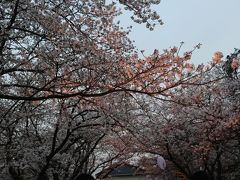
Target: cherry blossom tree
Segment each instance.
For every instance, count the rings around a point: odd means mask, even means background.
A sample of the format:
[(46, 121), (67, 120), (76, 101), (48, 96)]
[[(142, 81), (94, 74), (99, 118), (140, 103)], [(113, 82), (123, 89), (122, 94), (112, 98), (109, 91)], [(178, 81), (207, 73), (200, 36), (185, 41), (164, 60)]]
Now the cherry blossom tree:
[[(120, 1), (64, 0), (31, 1), (21, 0), (8, 1), (3, 0), (0, 6), (0, 104), (1, 108), (0, 133), (0, 154), (2, 158), (0, 162), (0, 173), (3, 178), (25, 179), (34, 177), (39, 180), (48, 179), (72, 179), (81, 172), (92, 172), (102, 165), (111, 164), (115, 158), (125, 153), (116, 150), (116, 146), (111, 145), (107, 146), (106, 142), (113, 141), (114, 136), (124, 137), (123, 130), (133, 128), (135, 123), (144, 126), (144, 121), (140, 122), (138, 118), (133, 118), (140, 108), (147, 106), (139, 101), (144, 99), (148, 101), (153, 97), (163, 100), (167, 97), (172, 96), (172, 89), (176, 89), (191, 80), (194, 82), (204, 70), (202, 66), (195, 67), (187, 61), (191, 58), (192, 50), (180, 56), (178, 48), (174, 47), (159, 53), (157, 49), (148, 57), (140, 58), (137, 53), (131, 41), (127, 36), (130, 30), (122, 30), (120, 26), (114, 19), (123, 12), (118, 6), (119, 2), (125, 9), (133, 12), (132, 20), (138, 23), (145, 23), (150, 30), (158, 23), (162, 23), (158, 14), (151, 10), (151, 5), (159, 4), (159, 0), (140, 1), (118, 0)], [(106, 155), (104, 159), (98, 158), (97, 154), (104, 151)], [(198, 44), (194, 49), (199, 48)]]
[(226, 178), (237, 179), (239, 178), (239, 124), (239, 79), (234, 79), (225, 74), (222, 68), (223, 61), (219, 64), (215, 64), (211, 70), (202, 74), (202, 77), (192, 83), (188, 81), (188, 85), (174, 90), (174, 94), (170, 99), (166, 99), (165, 102), (161, 101), (149, 101), (147, 106), (142, 106), (147, 113), (142, 113), (140, 120), (142, 124), (136, 123), (134, 127), (135, 131), (132, 127), (129, 131), (134, 131), (134, 135), (130, 138), (136, 143), (135, 147), (130, 147), (130, 151), (135, 152), (149, 153), (154, 155), (147, 161), (140, 161), (140, 165), (157, 170), (156, 163), (156, 156), (161, 154), (167, 161), (168, 169), (173, 175), (179, 172), (189, 178), (195, 171), (204, 170), (210, 175), (211, 179), (222, 179)]
[[(15, 1), (3, 1), (1, 8), (1, 44), (0, 48), (1, 66), (1, 92), (0, 96), (2, 99), (23, 100), (42, 100), (52, 98), (65, 98), (77, 96), (86, 97), (94, 97), (107, 95), (113, 92), (124, 91), (138, 91), (142, 93), (149, 91), (149, 93), (160, 93), (166, 88), (157, 87), (151, 90), (145, 86), (164, 83), (167, 75), (170, 82), (174, 78), (176, 73), (181, 74), (182, 69), (190, 66), (185, 62), (189, 56), (182, 58), (173, 56), (174, 52), (167, 51), (160, 55), (157, 51), (153, 56), (140, 60), (135, 52), (133, 45), (127, 36), (128, 32), (121, 30), (119, 26), (114, 21), (114, 17), (118, 16), (121, 11), (117, 9), (116, 2), (104, 5), (98, 3), (94, 1), (22, 1), (19, 0)], [(150, 19), (152, 20), (159, 19), (155, 12), (151, 13), (150, 4), (158, 3), (160, 1), (138, 1), (120, 1), (128, 9), (137, 12), (134, 17), (142, 19), (142, 21)], [(149, 12), (144, 15), (145, 11)]]
[[(14, 109), (5, 108), (9, 111), (1, 122), (1, 144), (0, 153), (3, 158), (0, 160), (1, 168), (1, 177), (4, 178), (10, 177), (14, 179), (33, 179), (34, 177), (38, 179), (72, 179), (81, 173), (92, 173), (102, 167), (112, 164), (116, 157), (120, 157), (124, 153), (115, 151), (109, 144), (107, 139), (112, 139), (109, 135), (109, 133), (113, 134), (115, 130), (124, 128), (121, 122), (125, 119), (120, 117), (121, 113), (117, 107), (123, 102), (127, 103), (127, 98), (125, 94), (123, 97), (118, 96), (118, 101), (115, 97), (112, 105), (108, 101), (104, 102), (105, 108), (97, 106), (94, 102), (80, 103), (81, 100), (76, 98), (61, 100), (48, 100), (44, 101), (40, 104), (33, 101), (23, 101), (14, 105)], [(115, 112), (108, 109), (113, 108)]]

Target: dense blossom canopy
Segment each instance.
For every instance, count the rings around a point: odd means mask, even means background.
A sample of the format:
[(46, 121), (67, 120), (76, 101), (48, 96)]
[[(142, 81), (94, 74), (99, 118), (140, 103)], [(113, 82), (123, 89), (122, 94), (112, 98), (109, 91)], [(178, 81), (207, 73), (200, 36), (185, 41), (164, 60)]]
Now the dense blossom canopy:
[[(215, 174), (217, 169), (221, 169), (226, 174), (237, 173), (230, 168), (238, 167), (239, 161), (239, 141), (239, 118), (238, 109), (239, 105), (237, 79), (226, 80), (226, 75), (219, 66), (222, 62), (223, 55), (219, 52), (215, 53), (212, 63), (206, 66), (200, 65), (195, 67), (189, 61), (194, 50), (200, 48), (200, 44), (196, 46), (191, 51), (181, 54), (180, 47), (173, 47), (160, 51), (156, 49), (151, 55), (141, 58), (128, 36), (131, 28), (123, 30), (114, 19), (126, 10), (132, 12), (131, 19), (137, 23), (144, 23), (151, 31), (158, 24), (162, 24), (159, 14), (152, 10), (152, 5), (160, 4), (160, 0), (114, 0), (110, 1), (98, 0), (2, 0), (0, 6), (0, 151), (0, 179), (13, 179), (64, 180), (73, 179), (83, 173), (90, 174), (104, 167), (115, 167), (127, 160), (138, 159), (144, 156), (135, 153), (149, 152), (162, 155), (175, 166), (183, 174), (190, 175), (192, 171), (197, 169), (199, 164), (208, 168), (209, 173)], [(238, 65), (236, 60), (230, 66), (236, 70)], [(212, 71), (215, 67), (219, 71)]]

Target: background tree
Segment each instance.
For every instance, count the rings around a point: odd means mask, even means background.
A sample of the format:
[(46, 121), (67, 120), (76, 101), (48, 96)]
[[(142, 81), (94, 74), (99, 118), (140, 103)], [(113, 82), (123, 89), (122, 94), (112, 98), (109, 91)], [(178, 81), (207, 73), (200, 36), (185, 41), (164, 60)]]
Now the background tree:
[[(165, 98), (165, 102), (161, 101), (149, 101), (147, 106), (143, 106), (143, 111), (148, 106), (147, 113), (143, 113), (140, 119), (144, 117), (144, 120), (139, 120), (143, 125), (137, 124), (134, 128), (134, 135), (130, 138), (136, 142), (135, 148), (131, 147), (131, 152), (148, 153), (155, 155), (155, 156), (149, 156), (150, 161), (152, 159), (151, 167), (142, 160), (140, 165), (150, 168), (156, 168), (156, 155), (162, 155), (168, 162), (168, 170), (174, 174), (179, 171), (188, 177), (196, 171), (201, 170), (205, 170), (211, 177), (211, 179), (218, 179), (220, 180), (225, 178), (238, 179), (239, 175), (238, 166), (240, 157), (239, 152), (239, 80), (227, 77), (222, 70), (222, 64), (216, 65), (210, 71), (202, 73), (202, 77), (192, 83), (191, 82), (173, 90), (173, 96), (169, 99)], [(133, 131), (132, 127), (129, 131)]]

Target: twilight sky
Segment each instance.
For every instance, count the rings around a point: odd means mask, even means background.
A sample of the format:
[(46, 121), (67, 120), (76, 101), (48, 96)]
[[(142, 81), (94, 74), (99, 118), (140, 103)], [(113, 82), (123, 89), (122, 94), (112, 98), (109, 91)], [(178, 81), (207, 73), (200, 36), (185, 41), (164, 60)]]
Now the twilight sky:
[(162, 26), (158, 26), (154, 31), (150, 31), (143, 26), (145, 25), (139, 25), (132, 22), (129, 17), (125, 17), (126, 13), (121, 19), (121, 23), (124, 25), (133, 25), (133, 31), (130, 35), (131, 39), (135, 39), (135, 44), (140, 50), (142, 49), (146, 50), (147, 54), (151, 53), (155, 48), (160, 50), (174, 46), (178, 46), (181, 41), (185, 42), (181, 52), (187, 51), (192, 49), (196, 44), (201, 43), (203, 44), (201, 49), (197, 51), (193, 54), (192, 62), (197, 64), (210, 62), (212, 55), (215, 51), (222, 51), (225, 57), (228, 54), (233, 52), (233, 48), (240, 48), (240, 0), (162, 0), (159, 6), (154, 7), (159, 13), (165, 24)]

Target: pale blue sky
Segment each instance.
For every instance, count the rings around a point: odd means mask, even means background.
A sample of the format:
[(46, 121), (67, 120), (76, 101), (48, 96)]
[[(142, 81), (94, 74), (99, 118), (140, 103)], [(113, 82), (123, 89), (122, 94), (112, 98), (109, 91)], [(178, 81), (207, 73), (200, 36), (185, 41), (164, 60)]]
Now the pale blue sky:
[(240, 48), (240, 0), (162, 0), (160, 5), (156, 6), (155, 8), (162, 18), (165, 24), (162, 26), (158, 26), (154, 31), (150, 31), (143, 26), (145, 25), (140, 25), (133, 23), (128, 17), (122, 17), (121, 22), (125, 25), (134, 25), (133, 31), (129, 36), (136, 41), (135, 45), (140, 49), (144, 49), (148, 53), (152, 52), (155, 48), (160, 50), (174, 46), (178, 46), (181, 41), (185, 42), (182, 51), (191, 50), (193, 46), (199, 43), (203, 44), (201, 49), (194, 53), (192, 61), (197, 64), (202, 63), (206, 63), (210, 61), (214, 52), (217, 51), (222, 51), (225, 56), (229, 53), (233, 52), (233, 48)]

